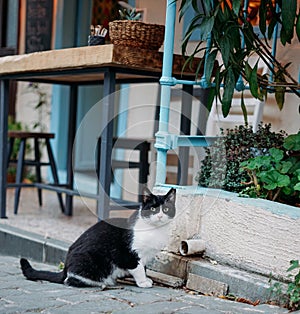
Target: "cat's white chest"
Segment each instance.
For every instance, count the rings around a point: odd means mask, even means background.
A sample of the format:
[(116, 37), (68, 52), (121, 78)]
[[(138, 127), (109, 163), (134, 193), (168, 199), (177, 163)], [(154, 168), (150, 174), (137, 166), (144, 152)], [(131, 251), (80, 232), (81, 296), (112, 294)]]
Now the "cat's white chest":
[(136, 224), (134, 230), (133, 243), (132, 247), (138, 254), (143, 264), (146, 265), (147, 262), (154, 258), (156, 254), (162, 250), (168, 243), (169, 231), (168, 224), (158, 227), (152, 226), (146, 223), (141, 219), (139, 219)]

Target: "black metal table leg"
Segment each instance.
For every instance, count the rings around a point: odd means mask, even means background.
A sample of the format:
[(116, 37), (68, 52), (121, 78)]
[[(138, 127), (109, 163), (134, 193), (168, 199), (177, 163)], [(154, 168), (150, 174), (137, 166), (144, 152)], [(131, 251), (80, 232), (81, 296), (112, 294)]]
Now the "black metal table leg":
[(0, 194), (1, 218), (7, 218), (6, 213), (6, 197), (7, 175), (7, 150), (8, 146), (7, 144), (8, 114), (8, 104), (9, 84), (9, 80), (1, 80), (0, 83), (0, 153)]
[[(70, 98), (69, 109), (68, 132), (67, 155), (67, 166), (66, 164), (67, 172), (66, 187), (73, 190), (74, 185), (73, 162), (73, 148), (76, 131), (76, 119), (77, 113), (78, 91), (78, 85), (73, 83), (70, 87)], [(66, 194), (66, 198), (65, 215), (71, 216), (73, 212), (73, 195)]]
[(116, 77), (115, 72), (108, 69), (104, 74), (103, 99), (103, 117), (102, 121), (106, 124), (103, 127), (103, 131), (101, 135), (101, 141), (100, 145), (101, 152), (99, 164), (98, 181), (99, 182), (98, 187), (97, 212), (99, 220), (106, 220), (109, 216), (110, 195), (111, 173), (111, 161), (113, 141), (113, 126), (114, 104), (114, 100), (115, 84)]

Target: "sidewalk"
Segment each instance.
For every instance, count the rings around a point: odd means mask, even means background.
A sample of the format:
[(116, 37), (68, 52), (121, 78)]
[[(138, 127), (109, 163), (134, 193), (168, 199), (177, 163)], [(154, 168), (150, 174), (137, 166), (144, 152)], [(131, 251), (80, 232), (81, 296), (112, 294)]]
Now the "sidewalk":
[[(146, 314), (161, 313), (165, 314), (172, 313), (197, 314), (204, 313), (237, 313), (241, 314), (258, 313), (274, 314), (279, 313), (289, 313), (286, 309), (279, 308), (268, 305), (259, 305), (255, 307), (245, 304), (207, 296), (189, 294), (182, 289), (174, 289), (158, 286), (148, 289), (144, 289), (129, 285), (122, 285), (120, 289), (108, 290), (102, 291), (98, 288), (73, 288), (62, 285), (43, 282), (34, 282), (26, 280), (21, 273), (19, 265), (19, 259), (14, 257), (0, 256), (0, 314), (21, 313), (70, 313), (74, 314), (103, 313), (141, 313)], [(42, 269), (57, 271), (57, 267), (33, 262), (33, 266)]]
[[(102, 291), (96, 288), (81, 289), (43, 282), (31, 282), (26, 280), (21, 273), (18, 256), (24, 254), (32, 260), (46, 261), (56, 265), (62, 260), (68, 247), (80, 234), (97, 221), (95, 213), (95, 202), (90, 200), (83, 201), (76, 197), (74, 201), (74, 217), (65, 217), (60, 211), (55, 193), (51, 192), (43, 192), (45, 206), (41, 209), (37, 205), (37, 198), (35, 190), (28, 189), (23, 191), (18, 215), (14, 215), (12, 211), (13, 191), (8, 191), (8, 219), (0, 219), (0, 270), (0, 313), (145, 313), (264, 313), (289, 313), (286, 309), (265, 305), (254, 306), (193, 293), (188, 293), (183, 289), (175, 289), (159, 286), (149, 289), (144, 289), (129, 285), (124, 285), (122, 289)], [(41, 269), (57, 270), (57, 267), (33, 262), (34, 266)], [(114, 215), (121, 215), (115, 211)], [(127, 216), (130, 213), (122, 213)]]

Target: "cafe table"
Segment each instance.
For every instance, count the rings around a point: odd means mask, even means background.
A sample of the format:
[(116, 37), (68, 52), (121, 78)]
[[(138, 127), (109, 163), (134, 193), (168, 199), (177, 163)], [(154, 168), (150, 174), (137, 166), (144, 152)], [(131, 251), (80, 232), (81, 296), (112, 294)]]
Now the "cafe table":
[[(78, 87), (84, 85), (103, 85), (103, 109), (101, 119), (107, 122), (101, 137), (101, 153), (99, 165), (99, 178), (98, 191), (96, 196), (97, 202), (97, 214), (99, 219), (105, 219), (109, 216), (110, 204), (111, 162), (113, 135), (113, 121), (110, 121), (113, 116), (114, 107), (110, 97), (105, 97), (114, 93), (116, 84), (123, 83), (135, 83), (158, 82), (161, 77), (162, 69), (163, 53), (159, 52), (112, 45), (113, 44), (92, 46), (52, 50), (21, 55), (8, 56), (0, 58), (0, 152), (0, 194), (1, 218), (6, 218), (6, 193), (7, 185), (6, 180), (7, 166), (7, 140), (8, 118), (9, 86), (10, 80), (36, 82), (66, 85), (70, 87), (67, 150), (66, 183), (62, 186), (56, 187), (44, 184), (42, 188), (60, 191), (66, 194), (65, 215), (72, 215), (73, 196), (79, 194), (74, 189), (74, 182), (72, 164), (72, 153), (76, 130), (76, 122)], [(193, 73), (182, 73), (184, 61), (181, 55), (174, 55), (173, 70), (173, 76), (187, 79), (192, 77)]]

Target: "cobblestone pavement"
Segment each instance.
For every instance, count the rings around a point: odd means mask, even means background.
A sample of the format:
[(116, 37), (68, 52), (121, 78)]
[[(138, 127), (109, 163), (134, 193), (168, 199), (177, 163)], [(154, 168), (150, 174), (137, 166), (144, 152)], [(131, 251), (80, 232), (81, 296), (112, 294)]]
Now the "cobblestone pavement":
[[(173, 289), (165, 287), (157, 286), (148, 289), (144, 289), (129, 285), (124, 285), (117, 289), (101, 291), (99, 288), (73, 288), (62, 285), (43, 282), (34, 282), (26, 280), (21, 273), (18, 258), (5, 256), (0, 256), (0, 313), (6, 314), (19, 313), (70, 313), (74, 314), (103, 313), (132, 313), (155, 314), (162, 313), (166, 314), (177, 313), (193, 314), (210, 313), (224, 313), (228, 314), (233, 313), (246, 314), (265, 313), (270, 314), (289, 312), (285, 309), (263, 304), (254, 307), (250, 305), (221, 299), (208, 296), (194, 295), (188, 293), (181, 289)], [(32, 263), (35, 267), (48, 270), (57, 270), (57, 267), (38, 263)]]

